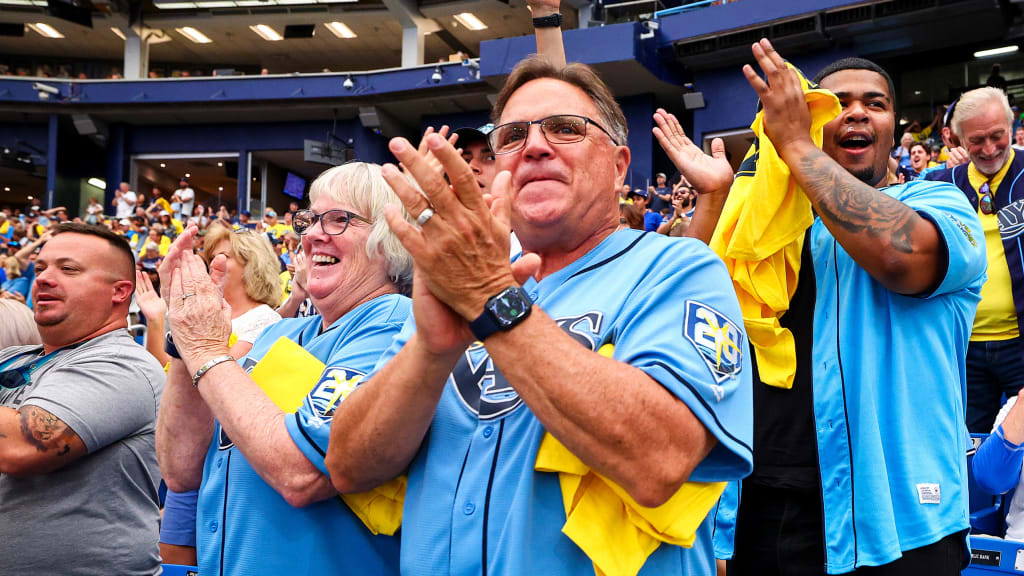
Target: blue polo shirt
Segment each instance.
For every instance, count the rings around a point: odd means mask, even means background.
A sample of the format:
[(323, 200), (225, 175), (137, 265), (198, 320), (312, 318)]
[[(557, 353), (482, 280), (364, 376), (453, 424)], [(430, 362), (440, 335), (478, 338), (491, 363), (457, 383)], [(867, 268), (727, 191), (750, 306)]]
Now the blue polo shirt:
[(985, 241), (980, 221), (961, 191), (949, 183), (916, 181), (882, 190), (936, 225), (948, 264), (940, 284), (930, 295), (904, 296), (889, 291), (869, 275), (841, 247), (819, 218), (812, 225), (810, 240), (817, 286), (813, 349), (814, 412), (823, 499), (827, 572), (834, 574), (895, 561), (903, 551), (927, 545), (969, 526), (966, 457), (968, 435), (965, 426), (965, 355), (986, 268)]

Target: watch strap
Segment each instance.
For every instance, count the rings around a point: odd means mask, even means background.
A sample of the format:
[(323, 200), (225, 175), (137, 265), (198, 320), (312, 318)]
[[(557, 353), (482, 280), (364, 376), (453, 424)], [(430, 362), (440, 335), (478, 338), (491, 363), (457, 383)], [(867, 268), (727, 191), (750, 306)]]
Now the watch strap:
[(534, 17), (532, 21), (535, 28), (542, 28), (561, 27), (563, 20), (563, 15), (559, 13), (555, 13), (550, 15), (541, 17)]
[(181, 358), (180, 354), (177, 349), (170, 332), (167, 332), (165, 339), (165, 344), (164, 351), (172, 358), (180, 360)]
[[(469, 327), (474, 336), (478, 341), (482, 342), (495, 333), (501, 331), (507, 331), (524, 320), (529, 316), (533, 301), (524, 289), (518, 286), (512, 286), (493, 296), (489, 299), (482, 314), (469, 323)], [(502, 322), (494, 311), (495, 302), (510, 292), (515, 294), (528, 305), (524, 314), (507, 322)]]

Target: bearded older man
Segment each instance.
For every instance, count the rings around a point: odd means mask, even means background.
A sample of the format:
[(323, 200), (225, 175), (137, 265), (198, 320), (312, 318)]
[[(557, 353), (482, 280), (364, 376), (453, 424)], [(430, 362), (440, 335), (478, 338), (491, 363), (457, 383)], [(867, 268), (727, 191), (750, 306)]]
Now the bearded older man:
[[(390, 149), (418, 181), (424, 196), (390, 166), (385, 175), (419, 225), (403, 224), (396, 209), (389, 210), (388, 222), (415, 259), (414, 316), (372, 375), (343, 402), (335, 418), (327, 458), (331, 479), (341, 492), (366, 490), (409, 470), (402, 548), (402, 573), (593, 574), (598, 555), (585, 535), (566, 536), (571, 481), (541, 465), (542, 443), (558, 442), (579, 461), (580, 473), (591, 472), (625, 501), (656, 508), (687, 488), (741, 477), (751, 470), (751, 380), (740, 311), (723, 265), (702, 243), (618, 228), (618, 196), (630, 159), (624, 116), (607, 88), (591, 69), (577, 63), (561, 69), (535, 57), (517, 65), (499, 96), (489, 141), (500, 171), (485, 198), (467, 165), (442, 138), (431, 136), (428, 144), (451, 178), (450, 188), (405, 139), (393, 139)], [(712, 574), (711, 521), (702, 513), (693, 520), (692, 549), (660, 542), (638, 561), (639, 574)], [(508, 220), (527, 253), (510, 265), (508, 257)], [(609, 554), (624, 557), (624, 541), (612, 541)], [(731, 185), (731, 172), (717, 182), (722, 189)]]

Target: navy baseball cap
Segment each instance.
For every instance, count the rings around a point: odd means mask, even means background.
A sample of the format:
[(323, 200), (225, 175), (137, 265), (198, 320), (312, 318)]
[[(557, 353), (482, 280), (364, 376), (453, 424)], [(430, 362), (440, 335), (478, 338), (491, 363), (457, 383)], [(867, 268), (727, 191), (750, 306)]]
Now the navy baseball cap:
[(489, 123), (477, 128), (467, 127), (463, 127), (455, 130), (454, 133), (458, 135), (456, 146), (464, 148), (467, 145), (478, 141), (482, 141), (488, 145), (487, 137), (494, 128), (493, 123)]
[(638, 188), (633, 190), (632, 190), (627, 194), (627, 198), (630, 196), (639, 196), (644, 198), (648, 198), (648, 191)]

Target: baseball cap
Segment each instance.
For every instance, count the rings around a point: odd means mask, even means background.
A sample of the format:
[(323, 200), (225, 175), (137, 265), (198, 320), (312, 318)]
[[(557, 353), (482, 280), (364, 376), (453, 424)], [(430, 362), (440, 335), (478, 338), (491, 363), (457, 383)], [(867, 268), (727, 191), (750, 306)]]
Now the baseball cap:
[(170, 215), (170, 213), (169, 212), (165, 210), (161, 210), (159, 213), (159, 216)]
[(630, 191), (627, 195), (627, 199), (630, 196), (639, 196), (644, 198), (648, 198), (648, 191), (638, 188)]
[(123, 226), (129, 226), (131, 225), (131, 221), (127, 218), (123, 218), (119, 220), (119, 224)]
[(272, 209), (269, 209), (265, 212), (264, 217), (272, 217), (276, 218), (277, 216), (276, 212)]
[(655, 175), (655, 178), (667, 178), (666, 174), (660, 172)]
[(478, 141), (484, 141), (487, 145), (487, 136), (495, 128), (491, 122), (478, 128), (464, 127), (457, 129), (453, 132), (459, 136), (455, 146), (463, 147), (471, 143)]

